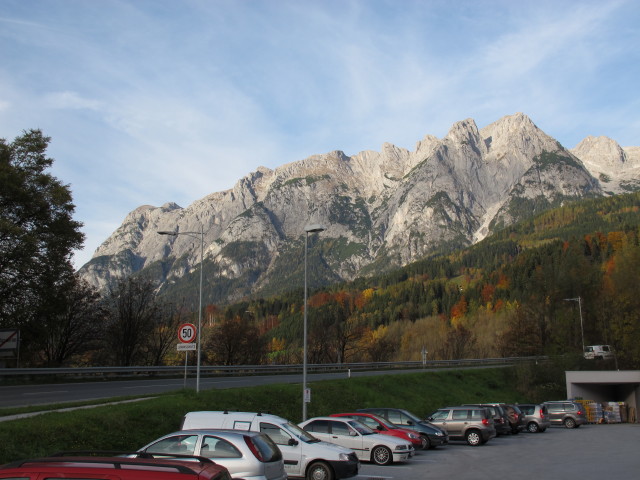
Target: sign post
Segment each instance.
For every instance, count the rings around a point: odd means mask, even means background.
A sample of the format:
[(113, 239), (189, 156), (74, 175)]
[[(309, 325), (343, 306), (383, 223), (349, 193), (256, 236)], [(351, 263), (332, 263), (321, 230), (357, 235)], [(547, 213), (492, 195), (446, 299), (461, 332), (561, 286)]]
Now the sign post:
[(16, 368), (19, 363), (19, 356), (20, 334), (19, 330), (15, 329), (0, 329), (0, 357), (5, 358), (16, 358)]
[(197, 330), (194, 324), (189, 323), (185, 323), (180, 326), (178, 330), (178, 337), (180, 342), (177, 346), (177, 351), (185, 351), (185, 360), (184, 383), (184, 388), (186, 388), (187, 371), (188, 359), (188, 352), (196, 349), (196, 345), (194, 342), (197, 337)]

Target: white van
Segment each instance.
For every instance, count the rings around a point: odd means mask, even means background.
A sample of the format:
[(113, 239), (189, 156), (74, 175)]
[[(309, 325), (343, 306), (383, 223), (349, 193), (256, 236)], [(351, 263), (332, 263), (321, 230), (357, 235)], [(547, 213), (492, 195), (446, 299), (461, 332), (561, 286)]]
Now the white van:
[(287, 420), (276, 415), (247, 412), (215, 411), (187, 412), (183, 419), (181, 429), (185, 430), (194, 429), (229, 429), (255, 431), (265, 433), (278, 445), (283, 455), (286, 473), (291, 477), (304, 477), (308, 480), (323, 480), (347, 478), (358, 475), (360, 463), (358, 458), (353, 450), (330, 443), (321, 441)]
[(584, 346), (584, 359), (610, 359), (614, 358), (614, 354), (612, 350), (609, 345), (593, 345), (589, 346)]

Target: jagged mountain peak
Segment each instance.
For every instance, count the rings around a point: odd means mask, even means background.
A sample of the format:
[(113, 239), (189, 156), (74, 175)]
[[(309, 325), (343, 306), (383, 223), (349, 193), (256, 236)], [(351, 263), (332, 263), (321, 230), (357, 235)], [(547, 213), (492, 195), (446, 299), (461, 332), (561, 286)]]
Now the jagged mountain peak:
[(617, 142), (606, 136), (587, 136), (574, 148), (570, 151), (585, 163), (612, 173), (617, 172), (625, 168), (627, 161), (626, 155), (623, 149)]

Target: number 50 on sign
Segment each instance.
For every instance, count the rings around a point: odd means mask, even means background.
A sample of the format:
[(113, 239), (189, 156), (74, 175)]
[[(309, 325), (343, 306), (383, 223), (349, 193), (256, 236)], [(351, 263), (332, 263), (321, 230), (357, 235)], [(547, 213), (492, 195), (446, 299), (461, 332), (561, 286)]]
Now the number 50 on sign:
[(178, 331), (178, 335), (179, 339), (182, 343), (190, 343), (194, 341), (196, 337), (196, 326), (190, 323), (187, 323), (180, 326)]

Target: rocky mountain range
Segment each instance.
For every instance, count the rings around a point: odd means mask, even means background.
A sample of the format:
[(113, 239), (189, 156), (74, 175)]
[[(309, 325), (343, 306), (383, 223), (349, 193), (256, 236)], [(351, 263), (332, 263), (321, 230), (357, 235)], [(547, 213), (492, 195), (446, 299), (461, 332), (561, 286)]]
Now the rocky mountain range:
[[(240, 179), (232, 189), (211, 194), (184, 208), (171, 202), (159, 207), (141, 206), (130, 213), (119, 228), (98, 248), (90, 261), (79, 272), (90, 283), (102, 289), (127, 276), (143, 272), (159, 282), (160, 292), (189, 299), (194, 306), (202, 239), (206, 302), (225, 303), (250, 295), (274, 293), (302, 285), (304, 268), (305, 225), (320, 223), (327, 228), (321, 233), (309, 235), (310, 285), (347, 280), (401, 266), (439, 250), (470, 245), (506, 225), (562, 203), (581, 198), (616, 194), (640, 189), (640, 147), (622, 147), (607, 137), (587, 137), (571, 151), (541, 130), (525, 115), (518, 112), (479, 129), (471, 118), (454, 124), (444, 139), (429, 135), (418, 141), (413, 152), (385, 142), (380, 151), (364, 151), (350, 157), (340, 150), (317, 155), (272, 169), (261, 167)], [(182, 234), (175, 236), (158, 235), (157, 231), (176, 231)]]

